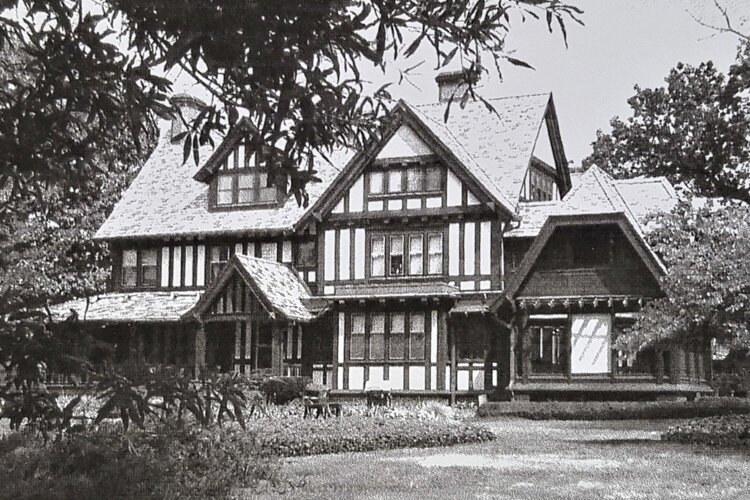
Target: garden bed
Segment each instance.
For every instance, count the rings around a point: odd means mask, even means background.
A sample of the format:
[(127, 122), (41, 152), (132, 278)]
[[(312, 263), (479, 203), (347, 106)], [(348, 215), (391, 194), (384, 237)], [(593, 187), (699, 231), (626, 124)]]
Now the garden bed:
[(750, 399), (730, 398), (707, 398), (690, 402), (667, 401), (663, 402), (489, 402), (478, 408), (477, 415), (481, 417), (513, 417), (537, 420), (608, 420), (697, 418), (735, 414), (750, 414)]
[(259, 447), (285, 457), (332, 453), (369, 451), (385, 449), (416, 447), (420, 448), (446, 446), (467, 443), (476, 443), (496, 439), (491, 431), (464, 421), (461, 414), (444, 405), (426, 405), (404, 408), (383, 409), (375, 415), (368, 415), (365, 406), (344, 407), (343, 417), (323, 419), (303, 419), (301, 406), (290, 405), (270, 409), (271, 418), (252, 419), (247, 423), (248, 430), (256, 431)]
[(737, 447), (750, 450), (750, 415), (730, 415), (696, 419), (691, 420), (683, 424), (672, 426), (662, 435), (662, 440), (672, 442), (703, 444), (719, 446)]

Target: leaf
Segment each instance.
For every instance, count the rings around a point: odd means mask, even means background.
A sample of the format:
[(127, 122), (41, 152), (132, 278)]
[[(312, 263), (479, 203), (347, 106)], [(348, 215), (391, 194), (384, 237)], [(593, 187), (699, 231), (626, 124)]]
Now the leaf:
[(187, 133), (183, 145), (183, 160), (182, 164), (184, 165), (187, 161), (189, 157), (192, 146), (193, 138), (192, 133)]
[(523, 61), (509, 56), (505, 56), (505, 59), (512, 64), (518, 66), (523, 67), (534, 70), (536, 68), (534, 68), (530, 65), (524, 61)]

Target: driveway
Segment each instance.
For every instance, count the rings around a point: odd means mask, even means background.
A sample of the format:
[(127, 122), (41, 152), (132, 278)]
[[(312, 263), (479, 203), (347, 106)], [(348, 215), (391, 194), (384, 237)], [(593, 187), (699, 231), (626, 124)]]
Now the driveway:
[(713, 499), (750, 498), (750, 455), (728, 450), (659, 442), (659, 434), (673, 421), (541, 422), (514, 419), (477, 422), (492, 429), (499, 436), (495, 442), (442, 448), (355, 453), (286, 459), (284, 470), (295, 479), (306, 478), (306, 487), (291, 494), (296, 498), (493, 498), (526, 499), (616, 499), (689, 498)]

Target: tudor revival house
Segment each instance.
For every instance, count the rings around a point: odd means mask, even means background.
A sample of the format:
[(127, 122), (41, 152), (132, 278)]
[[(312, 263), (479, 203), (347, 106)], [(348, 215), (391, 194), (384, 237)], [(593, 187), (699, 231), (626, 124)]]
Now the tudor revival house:
[[(354, 394), (371, 385), (413, 395), (457, 396), (489, 392), (537, 397), (603, 394), (608, 397), (693, 394), (709, 391), (710, 349), (706, 341), (656, 343), (636, 355), (617, 352), (614, 342), (648, 299), (660, 296), (659, 278), (666, 270), (644, 240), (643, 219), (654, 210), (669, 210), (675, 201), (674, 191), (665, 179), (614, 180), (595, 166), (584, 173), (569, 172), (551, 94), (537, 94), (492, 100), (493, 114), (481, 102), (452, 107), (449, 122), (443, 120), (446, 102), (417, 106), (401, 102), (391, 111), (390, 125), (381, 140), (361, 151), (347, 152), (314, 162), (322, 182), (309, 185), (310, 205), (305, 209), (271, 185), (262, 153), (246, 144), (245, 124), (241, 122), (215, 150), (201, 150), (202, 165), (182, 164), (182, 144), (171, 139), (180, 131), (180, 122), (164, 123), (157, 148), (95, 237), (110, 243), (114, 260), (110, 293), (53, 307), (60, 318), (75, 309), (83, 323), (116, 344), (114, 363), (134, 358), (198, 369), (205, 365), (240, 373), (267, 367), (280, 375), (308, 375), (339, 393)], [(450, 95), (458, 80), (451, 74), (438, 77), (441, 98)], [(173, 99), (186, 113), (195, 112), (201, 103), (185, 96)]]

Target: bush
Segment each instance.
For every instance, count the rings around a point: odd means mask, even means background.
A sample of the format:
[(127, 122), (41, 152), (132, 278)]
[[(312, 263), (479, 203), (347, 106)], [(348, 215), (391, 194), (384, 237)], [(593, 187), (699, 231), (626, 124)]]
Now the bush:
[(750, 414), (750, 400), (723, 398), (706, 398), (697, 401), (689, 402), (666, 401), (662, 402), (489, 402), (478, 408), (477, 415), (481, 417), (516, 417), (537, 420), (607, 420), (695, 418), (731, 414)]
[(233, 488), (245, 488), (256, 492), (266, 487), (285, 489), (289, 484), (280, 477), (278, 459), (258, 446), (254, 434), (242, 431), (237, 425), (222, 429), (201, 430), (197, 428), (181, 429), (163, 426), (152, 432), (137, 431), (125, 437), (119, 429), (109, 428), (73, 435), (52, 444), (45, 444), (31, 436), (10, 435), (0, 440), (0, 498), (106, 498), (115, 493), (121, 498), (188, 498), (227, 497)]
[(686, 423), (670, 427), (662, 436), (662, 440), (672, 442), (703, 444), (722, 446), (738, 447), (746, 449), (750, 448), (750, 415), (729, 415), (727, 416), (716, 416), (708, 418), (694, 419)]
[(282, 376), (269, 378), (260, 384), (260, 390), (267, 396), (268, 401), (278, 405), (287, 403), (301, 397), (304, 390), (305, 386), (311, 382), (310, 377), (299, 377), (293, 376), (283, 377)]
[(414, 447), (434, 447), (494, 440), (496, 436), (489, 430), (469, 424), (437, 411), (430, 405), (407, 409), (398, 407), (383, 410), (376, 415), (368, 415), (368, 410), (363, 406), (345, 406), (342, 418), (316, 419), (302, 419), (302, 406), (291, 405), (278, 409), (271, 419), (264, 419), (248, 422), (248, 428), (255, 431), (260, 446), (281, 456), (294, 456)]

